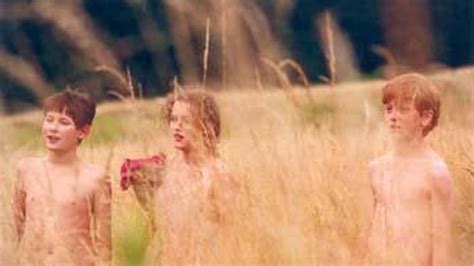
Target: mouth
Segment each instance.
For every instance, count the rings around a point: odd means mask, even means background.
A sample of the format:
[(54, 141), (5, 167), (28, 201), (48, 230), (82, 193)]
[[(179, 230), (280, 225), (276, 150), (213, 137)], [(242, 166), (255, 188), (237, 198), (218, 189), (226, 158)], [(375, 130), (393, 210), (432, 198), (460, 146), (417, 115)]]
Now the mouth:
[(174, 133), (173, 135), (173, 139), (177, 142), (182, 142), (184, 138), (184, 135), (183, 135), (179, 133)]
[(53, 144), (58, 142), (59, 140), (60, 142), (60, 138), (57, 136), (51, 135), (47, 135), (46, 138), (48, 142)]

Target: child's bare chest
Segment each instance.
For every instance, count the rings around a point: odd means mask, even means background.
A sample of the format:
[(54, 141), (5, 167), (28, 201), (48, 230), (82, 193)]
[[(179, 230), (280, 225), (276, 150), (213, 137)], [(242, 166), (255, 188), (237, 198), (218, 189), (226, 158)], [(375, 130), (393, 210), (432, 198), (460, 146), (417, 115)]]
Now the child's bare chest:
[(376, 190), (377, 198), (380, 203), (390, 203), (402, 206), (409, 206), (415, 204), (424, 204), (429, 202), (431, 189), (430, 188), (429, 176), (424, 165), (408, 164), (392, 164), (378, 171)]
[(163, 184), (160, 188), (159, 194), (163, 199), (167, 199), (172, 201), (177, 200), (181, 200), (185, 199), (190, 198), (194, 201), (201, 196), (205, 194), (207, 187), (203, 181), (201, 176), (195, 173), (175, 172), (170, 172), (165, 178)]
[(27, 199), (26, 197), (27, 208), (36, 209), (39, 211), (48, 209), (54, 212), (69, 213), (81, 213), (88, 212), (92, 198), (91, 186), (79, 179), (84, 178), (78, 174), (63, 172), (64, 173), (58, 172), (49, 173), (38, 171), (35, 176), (29, 176), (29, 181), (27, 189)]

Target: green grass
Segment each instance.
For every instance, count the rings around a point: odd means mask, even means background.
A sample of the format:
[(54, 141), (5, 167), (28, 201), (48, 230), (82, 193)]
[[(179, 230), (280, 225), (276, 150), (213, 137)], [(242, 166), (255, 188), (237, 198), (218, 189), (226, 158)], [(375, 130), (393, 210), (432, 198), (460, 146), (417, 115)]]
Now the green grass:
[(11, 145), (15, 147), (25, 147), (23, 146), (29, 147), (33, 149), (37, 149), (41, 147), (42, 143), (41, 136), (41, 121), (37, 122), (25, 121), (17, 120), (19, 121), (12, 121), (7, 129), (7, 135), (14, 136), (11, 140)]
[(127, 112), (123, 111), (115, 111), (98, 115), (94, 120), (93, 129), (89, 141), (99, 145), (103, 145), (117, 141), (122, 137), (126, 135), (127, 131), (127, 124), (131, 124), (126, 122), (131, 119), (131, 115)]

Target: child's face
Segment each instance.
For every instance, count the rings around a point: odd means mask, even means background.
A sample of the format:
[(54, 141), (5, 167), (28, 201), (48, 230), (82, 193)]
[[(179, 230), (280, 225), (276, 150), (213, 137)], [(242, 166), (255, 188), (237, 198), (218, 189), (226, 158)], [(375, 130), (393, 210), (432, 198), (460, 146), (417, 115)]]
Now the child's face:
[(75, 148), (79, 145), (79, 141), (86, 137), (88, 130), (87, 126), (81, 129), (77, 129), (73, 120), (64, 112), (47, 111), (45, 115), (42, 126), (42, 135), (48, 150), (55, 151), (68, 151)]
[(170, 132), (175, 148), (184, 152), (188, 152), (192, 150), (197, 138), (197, 131), (192, 115), (189, 104), (185, 102), (180, 101), (176, 101), (173, 106), (171, 114), (170, 125), (169, 123)]
[(423, 129), (426, 125), (425, 121), (416, 108), (413, 100), (409, 101), (403, 101), (398, 103), (393, 100), (388, 103), (384, 105), (384, 113), (385, 121), (393, 137), (397, 139), (411, 139), (417, 136), (422, 136)]

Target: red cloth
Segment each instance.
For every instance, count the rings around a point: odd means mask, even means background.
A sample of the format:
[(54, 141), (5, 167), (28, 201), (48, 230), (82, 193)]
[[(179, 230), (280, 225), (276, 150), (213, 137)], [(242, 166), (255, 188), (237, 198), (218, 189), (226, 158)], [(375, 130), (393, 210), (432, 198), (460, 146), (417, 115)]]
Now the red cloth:
[(134, 180), (134, 173), (138, 170), (142, 169), (144, 167), (163, 167), (165, 163), (166, 157), (164, 154), (160, 153), (158, 155), (154, 155), (150, 158), (138, 159), (130, 159), (126, 158), (121, 166), (120, 173), (120, 183), (122, 190), (127, 190), (130, 186)]

